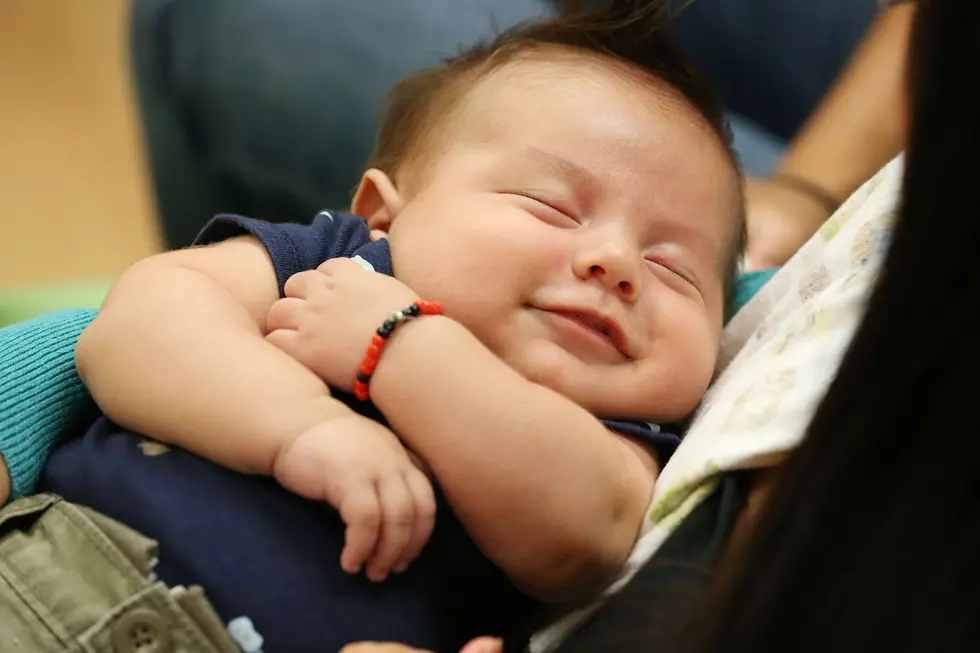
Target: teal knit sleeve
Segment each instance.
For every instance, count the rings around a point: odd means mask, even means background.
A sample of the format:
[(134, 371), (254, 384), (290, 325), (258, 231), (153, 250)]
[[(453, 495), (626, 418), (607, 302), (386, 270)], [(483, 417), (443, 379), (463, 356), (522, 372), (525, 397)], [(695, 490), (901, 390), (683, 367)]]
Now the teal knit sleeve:
[(74, 357), (75, 345), (80, 335), (98, 312), (94, 309), (74, 309), (60, 311), (0, 329), (0, 448), (9, 469), (12, 483), (12, 498), (33, 492), (52, 450), (67, 427), (78, 418), (92, 410), (94, 405), (76, 372)]
[(726, 323), (774, 276), (779, 268), (771, 268), (762, 270), (739, 274), (735, 280), (734, 291), (726, 311), (725, 319)]

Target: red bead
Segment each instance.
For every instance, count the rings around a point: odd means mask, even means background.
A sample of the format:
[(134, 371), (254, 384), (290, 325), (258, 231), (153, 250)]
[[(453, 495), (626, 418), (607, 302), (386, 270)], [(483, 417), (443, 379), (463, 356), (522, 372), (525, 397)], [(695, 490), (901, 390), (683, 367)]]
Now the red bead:
[(386, 340), (379, 335), (375, 334), (372, 338), (371, 342), (371, 346), (375, 346), (379, 348), (383, 348), (385, 341)]
[(358, 369), (358, 372), (366, 376), (370, 376), (374, 373), (376, 366), (376, 362), (364, 360)]
[(361, 401), (367, 401), (369, 397), (369, 391), (367, 385), (357, 380), (354, 387), (354, 393), (357, 399)]
[(373, 344), (366, 350), (365, 358), (370, 359), (377, 360), (380, 356), (383, 347)]
[(441, 304), (438, 302), (427, 300), (422, 300), (416, 303), (419, 306), (420, 310), (423, 315), (440, 315), (443, 311)]

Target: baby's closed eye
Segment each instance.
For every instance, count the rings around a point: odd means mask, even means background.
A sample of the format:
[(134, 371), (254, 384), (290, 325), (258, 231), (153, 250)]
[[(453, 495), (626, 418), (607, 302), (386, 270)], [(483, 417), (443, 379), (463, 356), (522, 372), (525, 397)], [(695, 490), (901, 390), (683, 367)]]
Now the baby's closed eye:
[(534, 191), (514, 191), (506, 194), (517, 196), (530, 212), (540, 219), (556, 226), (566, 228), (574, 228), (581, 225), (581, 220), (577, 213), (563, 202), (559, 200)]

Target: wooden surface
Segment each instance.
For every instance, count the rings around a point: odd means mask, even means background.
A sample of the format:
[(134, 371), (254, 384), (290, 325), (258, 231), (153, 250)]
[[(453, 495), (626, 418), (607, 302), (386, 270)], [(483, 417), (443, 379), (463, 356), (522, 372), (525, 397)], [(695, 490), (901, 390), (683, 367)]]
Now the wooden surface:
[(150, 193), (133, 90), (130, 83), (126, 42), (127, 0), (0, 0), (0, 237), (0, 292), (30, 284), (116, 275), (130, 263), (157, 250), (161, 244)]

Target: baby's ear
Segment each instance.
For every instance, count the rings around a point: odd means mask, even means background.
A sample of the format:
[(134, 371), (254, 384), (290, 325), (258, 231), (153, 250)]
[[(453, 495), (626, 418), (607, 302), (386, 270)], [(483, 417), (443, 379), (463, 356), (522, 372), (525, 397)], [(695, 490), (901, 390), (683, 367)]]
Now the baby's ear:
[(402, 206), (402, 197), (393, 182), (387, 174), (378, 169), (369, 169), (364, 173), (351, 205), (351, 212), (366, 219), (369, 228), (373, 231), (387, 232), (392, 222), (399, 212)]

